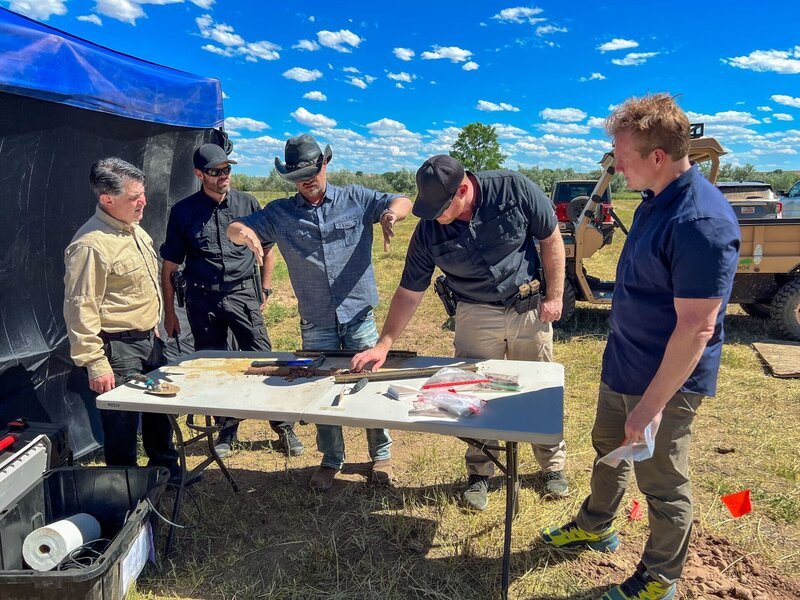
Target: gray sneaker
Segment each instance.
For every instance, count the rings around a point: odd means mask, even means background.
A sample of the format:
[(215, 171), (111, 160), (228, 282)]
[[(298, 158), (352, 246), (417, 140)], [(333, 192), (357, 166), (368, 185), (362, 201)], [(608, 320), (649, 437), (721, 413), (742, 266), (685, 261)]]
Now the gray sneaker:
[(545, 484), (543, 497), (549, 499), (562, 499), (568, 497), (570, 494), (568, 483), (563, 471), (552, 471), (544, 473)]
[(304, 446), (302, 442), (298, 437), (292, 425), (286, 425), (281, 427), (281, 440), (284, 452), (289, 456), (294, 457), (302, 455), (304, 452)]
[(488, 502), (488, 483), (489, 477), (474, 474), (470, 474), (468, 480), (467, 487), (463, 493), (463, 498), (468, 507), (478, 511), (483, 511), (487, 508)]
[(236, 438), (229, 429), (223, 429), (221, 433), (219, 434), (215, 444), (215, 450), (220, 458), (226, 458), (232, 451)]

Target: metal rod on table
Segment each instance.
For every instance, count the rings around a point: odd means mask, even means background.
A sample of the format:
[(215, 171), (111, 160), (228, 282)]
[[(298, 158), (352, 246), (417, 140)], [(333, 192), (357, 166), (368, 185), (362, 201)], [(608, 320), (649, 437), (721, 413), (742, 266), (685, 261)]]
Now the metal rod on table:
[[(387, 381), (401, 379), (407, 379), (424, 377), (433, 375), (444, 367), (439, 366), (437, 367), (402, 369), (390, 369), (374, 372), (369, 372), (351, 373), (335, 375), (334, 382), (336, 384), (354, 383), (365, 377), (370, 381)], [(476, 364), (459, 364), (455, 365), (448, 365), (469, 371), (477, 371), (478, 367)]]

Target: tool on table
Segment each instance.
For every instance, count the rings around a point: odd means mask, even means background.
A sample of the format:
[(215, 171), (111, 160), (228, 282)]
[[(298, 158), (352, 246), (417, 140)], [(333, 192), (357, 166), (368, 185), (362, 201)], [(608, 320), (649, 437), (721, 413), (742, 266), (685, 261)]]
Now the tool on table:
[[(371, 381), (383, 381), (427, 377), (435, 374), (442, 369), (441, 365), (436, 367), (405, 369), (389, 369), (372, 372), (346, 373), (335, 375), (334, 383), (339, 384), (353, 383), (357, 381), (361, 378), (365, 378)], [(473, 372), (478, 370), (478, 365), (474, 364), (458, 364), (458, 368)]]
[(251, 363), (251, 367), (255, 368), (270, 367), (295, 367), (318, 368), (323, 364), (326, 358), (324, 354), (320, 354), (315, 358), (301, 358), (285, 360), (275, 359), (261, 359), (255, 360)]
[(341, 391), (334, 400), (331, 406), (339, 406), (344, 395), (352, 395), (357, 393), (361, 390), (369, 383), (369, 379), (366, 377), (361, 377), (348, 391), (346, 385), (344, 385)]
[(179, 387), (173, 384), (165, 382), (157, 382), (146, 375), (135, 373), (128, 376), (128, 380), (144, 383), (146, 387), (145, 393), (161, 396), (171, 396), (176, 394), (180, 389)]
[[(318, 355), (324, 355), (328, 357), (351, 357), (363, 351), (364, 350), (345, 350), (339, 349), (335, 350), (327, 349), (307, 349), (292, 352), (294, 355), (300, 357), (314, 357)], [(399, 350), (390, 350), (387, 354), (387, 358), (413, 358), (417, 357), (417, 352), (413, 351)]]

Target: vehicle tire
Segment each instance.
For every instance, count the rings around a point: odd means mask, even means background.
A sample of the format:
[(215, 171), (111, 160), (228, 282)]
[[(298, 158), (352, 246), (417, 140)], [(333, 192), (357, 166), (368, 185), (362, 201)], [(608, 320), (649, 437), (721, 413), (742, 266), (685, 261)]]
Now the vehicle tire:
[(771, 308), (770, 304), (760, 303), (743, 303), (739, 305), (745, 313), (752, 317), (759, 319), (766, 319), (771, 317)]
[(553, 323), (554, 327), (558, 328), (562, 327), (571, 320), (574, 315), (576, 304), (576, 294), (575, 289), (569, 279), (565, 279), (564, 285), (563, 302), (561, 318)]
[(569, 220), (574, 223), (577, 224), (581, 216), (585, 210), (585, 208), (589, 201), (589, 196), (577, 196), (569, 202), (566, 213)]
[(780, 334), (788, 338), (800, 341), (800, 278), (795, 278), (783, 285), (774, 296), (771, 305), (771, 322)]

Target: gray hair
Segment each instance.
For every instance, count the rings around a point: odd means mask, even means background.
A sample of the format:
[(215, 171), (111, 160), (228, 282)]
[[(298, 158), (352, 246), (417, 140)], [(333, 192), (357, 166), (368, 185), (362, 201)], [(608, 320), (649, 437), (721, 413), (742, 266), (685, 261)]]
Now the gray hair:
[(99, 160), (92, 165), (89, 178), (92, 191), (98, 199), (103, 194), (114, 196), (122, 194), (128, 181), (134, 181), (144, 184), (145, 176), (139, 168), (117, 157), (110, 157)]

